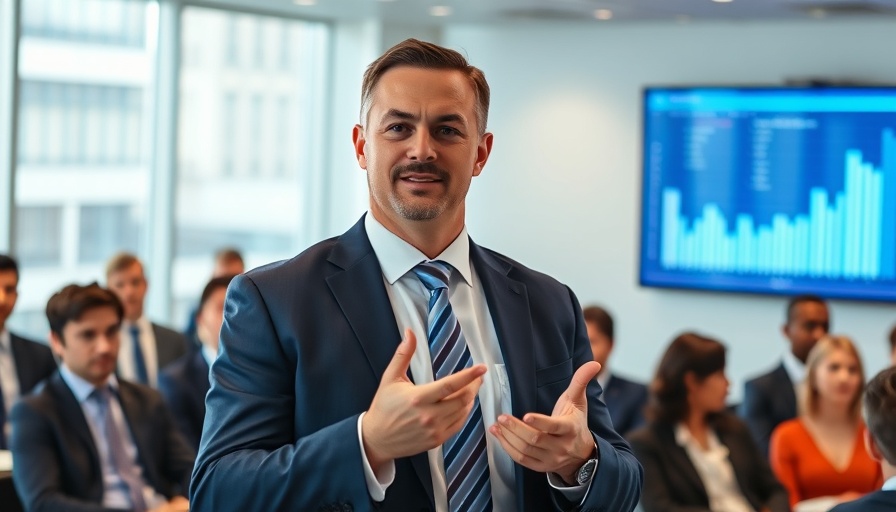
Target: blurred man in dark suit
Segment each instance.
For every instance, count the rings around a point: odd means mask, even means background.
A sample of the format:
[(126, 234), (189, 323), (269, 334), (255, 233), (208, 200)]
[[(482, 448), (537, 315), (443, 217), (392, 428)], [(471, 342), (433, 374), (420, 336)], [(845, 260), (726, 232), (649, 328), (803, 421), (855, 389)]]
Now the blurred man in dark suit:
[(124, 307), (124, 320), (121, 325), (121, 348), (119, 356), (117, 373), (123, 378), (156, 387), (159, 370), (176, 360), (188, 351), (189, 342), (183, 334), (149, 321), (145, 315), (144, 306), (148, 285), (143, 265), (135, 255), (128, 253), (119, 253), (109, 260), (106, 269), (107, 287), (118, 296)]
[(770, 372), (746, 382), (743, 401), (739, 413), (747, 423), (762, 451), (767, 455), (771, 433), (777, 425), (797, 416), (796, 388), (804, 379), (806, 358), (819, 339), (829, 332), (830, 316), (827, 304), (821, 297), (810, 295), (801, 295), (793, 298), (788, 302), (786, 321), (781, 330), (790, 343), (790, 349), (785, 353), (779, 366)]
[(8, 449), (9, 424), (7, 420), (13, 404), (22, 396), (30, 392), (38, 382), (51, 375), (57, 368), (50, 348), (44, 344), (26, 339), (10, 332), (5, 326), (17, 302), (19, 274), (17, 262), (8, 255), (0, 255), (0, 450)]
[(867, 427), (865, 434), (865, 446), (871, 457), (880, 463), (884, 480), (881, 490), (869, 494), (859, 499), (836, 506), (830, 512), (890, 512), (896, 510), (896, 366), (882, 371), (867, 384), (864, 393), (863, 401), (865, 420)]
[[(214, 259), (214, 265), (212, 274), (212, 278), (240, 275), (245, 272), (245, 265), (244, 260), (241, 254), (237, 249), (231, 247), (227, 247), (216, 251)], [(197, 316), (199, 312), (199, 307), (197, 306), (190, 312), (184, 333), (190, 342), (195, 344), (198, 342), (197, 348), (201, 345), (201, 341), (197, 339)]]
[(51, 331), (51, 346), (61, 361), (60, 369), (13, 408), (11, 446), (14, 460), (13, 477), (16, 488), (26, 510), (56, 512), (121, 510), (171, 512), (188, 510), (189, 504), (184, 496), (194, 456), (177, 429), (160, 395), (148, 387), (117, 379), (115, 373), (123, 308), (115, 294), (94, 284), (86, 286), (69, 285), (51, 297), (46, 309)]
[(201, 348), (188, 353), (164, 369), (159, 376), (159, 390), (168, 404), (182, 432), (195, 451), (198, 449), (205, 415), (205, 397), (209, 389), (209, 369), (218, 352), (218, 344), (223, 318), (226, 290), (234, 276), (223, 276), (211, 279), (204, 288), (196, 317), (197, 336), (201, 343)]
[(620, 433), (624, 435), (638, 427), (644, 423), (644, 409), (648, 396), (648, 391), (645, 385), (625, 378), (611, 371), (607, 365), (615, 343), (613, 318), (604, 308), (597, 306), (589, 306), (584, 309), (583, 313), (594, 358), (602, 366), (597, 379), (604, 391), (602, 398), (606, 404), (615, 428)]

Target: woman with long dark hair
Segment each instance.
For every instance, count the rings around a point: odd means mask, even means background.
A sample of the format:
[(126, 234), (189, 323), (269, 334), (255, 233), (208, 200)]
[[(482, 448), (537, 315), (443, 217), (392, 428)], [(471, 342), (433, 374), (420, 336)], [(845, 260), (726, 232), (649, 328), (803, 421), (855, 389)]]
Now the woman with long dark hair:
[(719, 341), (693, 333), (684, 333), (673, 340), (661, 360), (652, 383), (647, 426), (631, 435), (630, 442), (644, 469), (645, 476), (641, 504), (645, 512), (785, 512), (790, 510), (786, 490), (776, 479), (744, 423), (725, 409), (729, 383), (725, 373), (726, 349)]

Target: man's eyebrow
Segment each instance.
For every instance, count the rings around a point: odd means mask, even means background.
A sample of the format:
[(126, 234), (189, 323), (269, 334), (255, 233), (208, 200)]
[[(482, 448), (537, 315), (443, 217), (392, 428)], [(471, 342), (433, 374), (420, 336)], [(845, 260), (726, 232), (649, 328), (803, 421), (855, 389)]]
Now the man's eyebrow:
[(465, 119), (462, 115), (454, 113), (455, 114), (448, 114), (442, 115), (436, 118), (436, 123), (447, 123), (456, 122), (461, 124), (465, 123)]
[(392, 108), (394, 109), (390, 109), (382, 116), (381, 121), (384, 121), (390, 119), (413, 120), (416, 120), (417, 118), (414, 114), (396, 109)]

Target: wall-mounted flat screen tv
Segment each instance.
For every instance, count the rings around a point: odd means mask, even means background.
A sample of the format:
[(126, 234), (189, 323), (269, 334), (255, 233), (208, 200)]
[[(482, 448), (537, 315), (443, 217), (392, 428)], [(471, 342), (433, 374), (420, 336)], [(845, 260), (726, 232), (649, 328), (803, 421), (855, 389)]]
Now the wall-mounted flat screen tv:
[(709, 87), (705, 88), (646, 88), (643, 95), (643, 181), (640, 283), (647, 286), (774, 294), (814, 293), (830, 298), (896, 301), (896, 87), (765, 87), (733, 88)]

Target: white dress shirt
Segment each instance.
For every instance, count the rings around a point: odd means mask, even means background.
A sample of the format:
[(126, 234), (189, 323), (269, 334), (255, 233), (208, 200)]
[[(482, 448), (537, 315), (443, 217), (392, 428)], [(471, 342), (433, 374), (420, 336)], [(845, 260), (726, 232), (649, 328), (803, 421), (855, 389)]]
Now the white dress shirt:
[[(5, 409), (5, 418), (9, 419), (9, 414), (15, 402), (19, 397), (20, 392), (18, 379), (14, 357), (11, 344), (11, 337), (9, 331), (4, 328), (0, 333), (0, 389), (2, 389), (3, 401), (3, 405)], [(10, 428), (8, 420), (4, 425), (0, 425), (3, 430), (8, 441), (10, 434)]]
[[(96, 388), (93, 384), (74, 374), (63, 362), (60, 366), (60, 375), (71, 390), (79, 404), (86, 420), (98, 453), (102, 470), (104, 491), (102, 503), (103, 507), (125, 509), (130, 508), (131, 504), (127, 485), (118, 473), (113, 470), (114, 465), (103, 427), (103, 414), (97, 401), (88, 399)], [(114, 399), (109, 401), (109, 410), (126, 446), (126, 454), (133, 462), (137, 470), (139, 479), (143, 484), (142, 493), (147, 506), (152, 509), (164, 503), (168, 500), (148, 484), (143, 476), (143, 468), (139, 465), (137, 448), (118, 399)], [(117, 393), (119, 388), (117, 378), (112, 373), (106, 384)]]
[[(470, 263), (468, 234), (465, 227), (458, 237), (435, 260), (445, 261), (454, 268), (449, 281), (449, 300), (463, 332), (474, 364), (486, 364), (487, 370), (478, 394), (486, 433), (487, 450), (494, 511), (517, 511), (515, 488), (514, 462), (487, 429), (496, 422), (500, 414), (512, 414), (510, 386), (495, 328), (478, 276)], [(365, 227), (368, 237), (382, 269), (384, 282), (400, 333), (403, 335), (405, 328), (411, 328), (418, 340), (415, 352), (410, 363), (410, 369), (415, 385), (433, 382), (432, 364), (427, 339), (427, 309), (430, 293), (411, 270), (418, 264), (430, 260), (421, 252), (385, 228), (368, 212), (365, 218)], [(442, 447), (438, 446), (428, 452), (436, 508), (437, 512), (448, 512), (446, 484)], [(370, 495), (376, 501), (383, 501), (386, 490), (394, 478), (394, 462), (384, 473), (382, 481), (376, 479), (365, 456), (363, 461)], [(588, 489), (588, 485), (559, 489), (569, 500), (576, 501), (583, 499)], [(360, 439), (362, 415), (357, 424)]]
[(736, 479), (732, 465), (728, 457), (729, 451), (719, 440), (714, 431), (708, 430), (708, 449), (704, 451), (685, 425), (677, 424), (675, 431), (676, 443), (683, 447), (694, 466), (703, 484), (709, 499), (709, 509), (716, 512), (756, 512), (744, 496)]
[(137, 382), (137, 376), (134, 358), (133, 343), (130, 327), (135, 324), (138, 326), (140, 334), (140, 345), (142, 349), (147, 372), (148, 385), (157, 388), (158, 366), (158, 359), (156, 342), (151, 322), (143, 315), (134, 324), (124, 319), (120, 331), (120, 345), (117, 370), (118, 375), (126, 380)]
[(896, 476), (890, 478), (885, 481), (882, 487), (882, 490), (889, 491), (896, 491)]
[(805, 364), (801, 361), (789, 351), (786, 351), (782, 358), (782, 363), (786, 372), (792, 383), (795, 392), (798, 398), (799, 396), (799, 390), (805, 378), (806, 369)]

